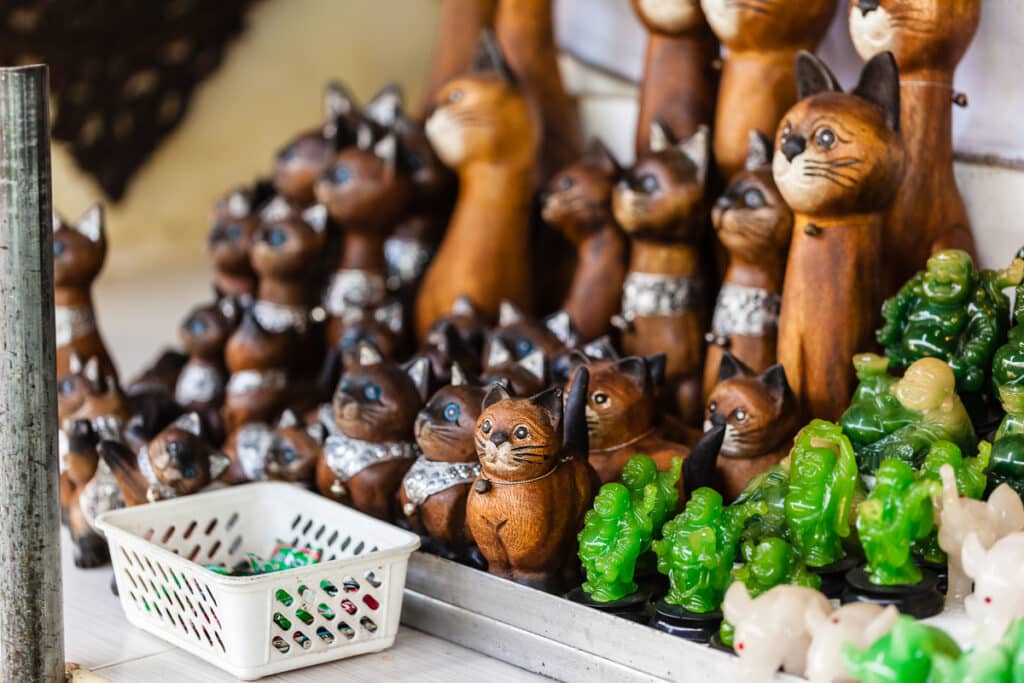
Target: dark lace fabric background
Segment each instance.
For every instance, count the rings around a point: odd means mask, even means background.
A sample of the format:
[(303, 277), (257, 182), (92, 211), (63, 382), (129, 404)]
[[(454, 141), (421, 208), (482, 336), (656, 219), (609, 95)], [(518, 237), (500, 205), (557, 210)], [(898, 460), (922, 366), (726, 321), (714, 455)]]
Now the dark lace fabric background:
[(246, 11), (256, 0), (0, 0), (0, 65), (50, 64), (54, 139), (68, 144), (79, 167), (93, 176), (111, 199), (120, 199), (133, 176), (162, 141), (182, 120), (195, 87), (221, 64), (228, 43), (244, 29)]

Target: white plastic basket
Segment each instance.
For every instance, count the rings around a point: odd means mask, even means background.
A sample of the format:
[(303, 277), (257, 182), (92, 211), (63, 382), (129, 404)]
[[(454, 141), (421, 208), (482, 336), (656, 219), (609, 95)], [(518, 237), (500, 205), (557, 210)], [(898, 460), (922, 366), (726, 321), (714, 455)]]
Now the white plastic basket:
[[(265, 481), (102, 514), (96, 522), (108, 540), (120, 599), (129, 622), (245, 680), (387, 648), (393, 644), (398, 628), (409, 555), (420, 545), (417, 536), (287, 483)], [(203, 563), (233, 565), (251, 552), (265, 557), (279, 538), (298, 547), (323, 548), (322, 563), (251, 577), (226, 577), (202, 567)]]

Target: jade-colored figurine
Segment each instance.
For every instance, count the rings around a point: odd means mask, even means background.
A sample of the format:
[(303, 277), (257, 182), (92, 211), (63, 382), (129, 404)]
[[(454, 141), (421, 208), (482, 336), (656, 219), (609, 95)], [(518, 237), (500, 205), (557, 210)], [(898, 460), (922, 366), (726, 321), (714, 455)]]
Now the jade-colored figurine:
[(609, 483), (602, 486), (594, 502), (594, 506), (585, 516), (583, 529), (579, 534), (579, 557), (586, 573), (586, 580), (582, 586), (584, 592), (595, 602), (610, 602), (619, 600), (635, 592), (638, 588), (633, 579), (637, 560), (651, 539), (651, 516), (657, 504), (658, 490), (655, 484), (645, 486), (642, 500), (636, 505), (628, 488), (618, 483)]
[[(986, 440), (979, 443), (977, 456), (964, 458), (959, 448), (951, 442), (939, 441), (931, 446), (918, 473), (920, 478), (942, 485), (941, 467), (948, 464), (952, 467), (959, 496), (977, 500), (981, 499), (985, 492), (987, 479), (986, 473), (990, 460), (991, 446)], [(937, 529), (933, 529), (925, 538), (915, 544), (914, 552), (930, 563), (939, 565), (946, 562), (946, 554), (939, 546)]]
[(742, 543), (755, 544), (770, 537), (785, 537), (788, 532), (786, 518), (785, 501), (789, 488), (789, 461), (787, 457), (778, 465), (753, 478), (733, 504), (761, 503), (765, 505), (764, 514), (757, 514), (748, 521), (741, 536)]
[(941, 493), (941, 484), (926, 478), (918, 479), (910, 465), (900, 460), (890, 459), (884, 461), (876, 472), (876, 485), (867, 498), (858, 506), (856, 525), (860, 541), (867, 559), (870, 582), (882, 586), (918, 584), (922, 578), (921, 570), (915, 565), (911, 551), (914, 543), (925, 539), (934, 529), (932, 496)]
[[(635, 507), (645, 498), (647, 487), (652, 484), (656, 487), (655, 505), (650, 516), (651, 525), (654, 535), (658, 535), (666, 521), (677, 512), (679, 501), (678, 483), (682, 474), (682, 458), (673, 458), (669, 469), (663, 472), (659, 472), (653, 459), (645, 455), (635, 455), (628, 461), (621, 474), (622, 483), (630, 492)], [(649, 543), (642, 550), (649, 550)]]
[(718, 609), (729, 585), (739, 537), (745, 523), (752, 515), (764, 512), (765, 505), (756, 503), (724, 507), (721, 494), (704, 486), (693, 492), (682, 513), (665, 524), (662, 530), (663, 539), (652, 542), (652, 546), (658, 558), (658, 570), (669, 577), (670, 587), (664, 601), (671, 605), (677, 605), (693, 613), (704, 614)]
[(960, 648), (952, 638), (942, 630), (926, 625), (902, 615), (890, 631), (867, 648), (861, 649), (848, 645), (844, 649), (844, 658), (848, 675), (862, 683), (928, 683), (933, 669), (933, 662), (938, 656), (956, 660), (961, 656)]
[[(1004, 384), (999, 387), (999, 397), (1006, 413), (996, 433), (992, 449), (988, 481), (988, 493), (1003, 483), (1007, 483), (1020, 495), (1024, 498), (1024, 382), (1017, 384)], [(1016, 328), (1024, 331), (1024, 326)]]
[(853, 498), (857, 488), (858, 476), (853, 447), (838, 425), (821, 420), (814, 420), (798, 433), (790, 458), (790, 476), (784, 506), (789, 540), (810, 567), (824, 567), (842, 559), (846, 554), (841, 541), (850, 534), (851, 517)]
[(1024, 275), (1024, 262), (1018, 260), (1006, 271), (976, 271), (970, 256), (962, 250), (945, 250), (935, 254), (928, 260), (926, 269), (909, 280), (894, 297), (883, 303), (882, 312), (886, 324), (877, 331), (877, 337), (893, 366), (906, 368), (922, 358), (931, 357), (946, 361), (954, 372), (958, 392), (976, 393), (984, 388), (995, 351), (1005, 339), (1010, 310), (1009, 300), (1001, 289), (1019, 283)]
[(925, 358), (912, 363), (901, 379), (888, 375), (886, 358), (871, 354), (861, 354), (854, 358), (854, 365), (861, 381), (851, 405), (841, 418), (840, 423), (854, 447), (860, 472), (871, 475), (883, 460), (892, 458), (899, 459), (915, 467), (919, 466), (929, 447), (938, 440), (953, 441), (963, 452), (973, 452), (977, 445), (977, 438), (969, 416), (955, 389), (956, 381), (953, 371), (948, 364), (935, 358)]

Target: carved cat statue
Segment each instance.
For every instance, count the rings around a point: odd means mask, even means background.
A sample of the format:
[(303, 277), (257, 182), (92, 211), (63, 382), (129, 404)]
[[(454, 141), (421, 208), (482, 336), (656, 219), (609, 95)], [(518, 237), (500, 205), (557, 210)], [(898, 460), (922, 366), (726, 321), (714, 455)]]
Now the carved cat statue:
[(244, 305), (248, 305), (255, 298), (257, 290), (257, 277), (250, 260), (253, 235), (261, 223), (260, 212), (273, 193), (273, 187), (268, 181), (258, 181), (251, 187), (237, 188), (218, 201), (214, 209), (213, 224), (208, 236), (207, 246), (210, 259), (215, 270), (214, 287), (219, 296), (231, 296)]
[(957, 186), (953, 170), (952, 107), (959, 97), (953, 89), (954, 71), (971, 43), (979, 24), (983, 0), (960, 0), (938, 3), (921, 0), (851, 0), (850, 5), (850, 32), (858, 53), (865, 61), (884, 51), (892, 51), (900, 71), (900, 122), (907, 155), (906, 172), (896, 197), (886, 215), (886, 246), (882, 254), (884, 269), (883, 295), (889, 296), (925, 264), (928, 257), (938, 251), (954, 248), (968, 251), (977, 263), (977, 251), (965, 205)]
[(785, 278), (778, 338), (778, 357), (806, 416), (834, 421), (842, 415), (853, 393), (855, 380), (850, 357), (871, 346), (879, 312), (880, 253), (885, 242), (883, 215), (897, 191), (904, 170), (904, 149), (900, 133), (899, 76), (892, 53), (881, 53), (866, 64), (854, 92), (844, 95), (828, 67), (810, 53), (801, 53), (796, 63), (800, 100), (784, 117), (777, 134), (772, 173), (781, 194), (794, 213), (794, 228)]
[(70, 368), (70, 359), (72, 352), (84, 359), (96, 357), (104, 374), (112, 374), (116, 377), (117, 372), (98, 329), (91, 291), (92, 285), (103, 268), (107, 249), (102, 206), (97, 204), (86, 211), (74, 225), (66, 224), (55, 212), (53, 222), (54, 300), (55, 309), (57, 376), (68, 375)]
[(527, 396), (541, 392), (549, 386), (549, 370), (547, 357), (542, 349), (535, 349), (518, 360), (511, 350), (499, 338), (492, 338), (488, 343), (483, 366), (482, 378), (485, 383), (504, 381), (516, 396)]
[(668, 404), (690, 424), (698, 424), (701, 412), (701, 375), (703, 371), (704, 329), (702, 268), (699, 248), (705, 217), (704, 191), (709, 162), (709, 129), (703, 126), (691, 139), (675, 144), (666, 130), (656, 122), (652, 127), (651, 146), (626, 174), (613, 193), (614, 216), (631, 240), (630, 266), (624, 285), (621, 310), (622, 344), (625, 354), (645, 356), (665, 351)]
[(725, 49), (716, 110), (714, 149), (715, 160), (723, 176), (729, 178), (743, 169), (747, 153), (745, 138), (749, 131), (757, 131), (766, 136), (773, 135), (783, 114), (797, 101), (794, 64), (798, 50), (814, 51), (826, 33), (836, 10), (837, 0), (769, 1), (739, 2), (732, 0), (700, 0), (704, 15)]
[(746, 168), (731, 179), (728, 187), (713, 207), (712, 218), (719, 241), (728, 252), (728, 266), (716, 303), (710, 331), (707, 336), (708, 346), (704, 372), (704, 395), (708, 396), (719, 380), (719, 367), (725, 350), (759, 373), (776, 362), (778, 322), (784, 273), (793, 224), (793, 214), (779, 193), (772, 176), (771, 158), (773, 142), (757, 132), (751, 131)]
[(501, 384), (488, 389), (474, 435), (482, 469), (468, 497), (466, 512), (469, 528), (491, 573), (544, 590), (558, 590), (577, 580), (576, 537), (599, 485), (595, 474), (585, 458), (588, 450), (585, 408), (589, 377), (585, 368), (579, 369), (564, 406), (561, 388), (553, 388), (529, 398), (513, 398)]
[(296, 335), (291, 330), (276, 334), (264, 329), (250, 309), (244, 313), (240, 324), (228, 340), (225, 350), (225, 361), (229, 376), (225, 391), (223, 411), (223, 420), (226, 432), (230, 434), (247, 423), (254, 422), (268, 422), (278, 415), (289, 402), (288, 378), (292, 367)]
[(497, 315), (499, 302), (506, 299), (525, 307), (530, 299), (529, 229), (536, 152), (541, 133), (539, 117), (524, 94), (489, 33), (485, 32), (481, 40), (481, 56), (474, 72), (449, 83), (438, 92), (435, 111), (425, 125), (429, 140), (443, 162), (457, 171), (460, 183), (459, 195), (445, 238), (423, 281), (417, 301), (416, 328), (420, 340), (437, 319), (448, 314), (457, 298), (466, 295), (484, 315), (493, 319)]

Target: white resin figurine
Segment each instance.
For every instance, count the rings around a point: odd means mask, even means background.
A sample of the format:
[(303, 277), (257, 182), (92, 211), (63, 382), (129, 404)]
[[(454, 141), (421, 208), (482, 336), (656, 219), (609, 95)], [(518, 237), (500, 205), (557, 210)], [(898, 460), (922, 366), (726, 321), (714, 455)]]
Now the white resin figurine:
[(856, 680), (846, 673), (842, 650), (846, 643), (861, 649), (866, 648), (888, 632), (900, 615), (895, 606), (882, 607), (867, 603), (850, 603), (834, 611), (829, 610), (823, 611), (814, 606), (809, 607), (805, 616), (807, 628), (812, 635), (806, 659), (805, 676), (811, 683), (848, 683)]
[(947, 608), (962, 603), (971, 590), (972, 580), (965, 574), (961, 559), (961, 550), (968, 534), (975, 533), (982, 548), (988, 549), (999, 539), (1011, 533), (1024, 530), (1024, 504), (1014, 490), (1005, 483), (996, 488), (986, 502), (959, 496), (953, 468), (948, 464), (939, 469), (943, 484), (941, 496), (933, 500), (938, 528), (938, 540), (940, 548), (948, 555), (948, 588), (946, 598)]
[(781, 666), (788, 674), (803, 675), (811, 636), (806, 617), (808, 610), (819, 610), (826, 613), (831, 610), (830, 604), (822, 593), (810, 588), (786, 585), (777, 586), (756, 598), (752, 598), (743, 582), (734, 582), (726, 593), (722, 608), (723, 615), (734, 627), (734, 649), (739, 657), (736, 680), (745, 683), (769, 682)]
[(976, 533), (968, 534), (963, 545), (961, 558), (964, 571), (974, 582), (974, 592), (965, 598), (966, 613), (976, 628), (975, 644), (994, 645), (1002, 639), (1009, 624), (1013, 621), (1024, 616), (1024, 533), (1017, 532), (997, 540), (989, 549), (985, 549)]

